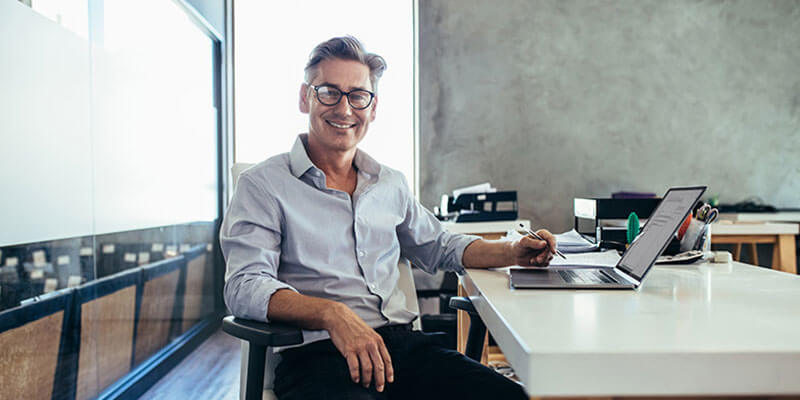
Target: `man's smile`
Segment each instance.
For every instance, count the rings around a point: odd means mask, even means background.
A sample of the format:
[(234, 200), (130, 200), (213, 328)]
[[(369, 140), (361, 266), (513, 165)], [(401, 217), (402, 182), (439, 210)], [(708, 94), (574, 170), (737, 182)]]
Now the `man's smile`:
[(348, 129), (356, 126), (356, 124), (355, 123), (351, 124), (346, 122), (336, 122), (329, 120), (325, 120), (328, 124), (336, 128), (341, 129)]

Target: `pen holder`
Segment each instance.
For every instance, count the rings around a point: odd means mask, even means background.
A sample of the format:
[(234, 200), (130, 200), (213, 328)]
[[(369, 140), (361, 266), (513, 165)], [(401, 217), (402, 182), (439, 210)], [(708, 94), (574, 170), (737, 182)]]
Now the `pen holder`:
[(702, 221), (695, 219), (693, 219), (690, 223), (680, 243), (680, 251), (683, 252), (691, 250), (701, 250), (706, 251), (710, 250), (710, 231), (709, 226)]

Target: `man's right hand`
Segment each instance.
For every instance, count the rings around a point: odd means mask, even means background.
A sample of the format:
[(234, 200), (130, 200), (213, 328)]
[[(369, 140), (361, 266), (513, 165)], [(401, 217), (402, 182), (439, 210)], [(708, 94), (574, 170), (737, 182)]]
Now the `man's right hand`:
[(333, 343), (347, 361), (351, 378), (356, 383), (361, 383), (365, 388), (374, 382), (376, 389), (381, 393), (384, 389), (385, 382), (394, 382), (394, 373), (390, 356), (381, 336), (375, 330), (370, 327), (346, 305), (337, 302), (332, 314), (331, 312), (327, 329)]

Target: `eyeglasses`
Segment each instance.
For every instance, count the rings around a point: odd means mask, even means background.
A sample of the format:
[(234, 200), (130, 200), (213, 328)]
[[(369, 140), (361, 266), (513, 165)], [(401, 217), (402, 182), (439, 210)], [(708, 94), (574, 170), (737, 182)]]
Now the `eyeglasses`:
[(355, 109), (360, 110), (367, 108), (371, 103), (375, 95), (371, 92), (361, 89), (356, 89), (349, 92), (345, 92), (333, 86), (327, 85), (323, 85), (317, 86), (309, 84), (307, 85), (314, 89), (317, 97), (321, 104), (328, 106), (333, 106), (339, 103), (343, 95), (346, 96), (351, 107)]

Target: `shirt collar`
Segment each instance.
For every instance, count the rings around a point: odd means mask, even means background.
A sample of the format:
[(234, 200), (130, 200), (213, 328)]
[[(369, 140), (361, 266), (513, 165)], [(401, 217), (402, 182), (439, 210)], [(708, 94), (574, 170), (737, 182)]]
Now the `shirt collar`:
[(309, 168), (315, 167), (314, 165), (308, 156), (306, 149), (307, 141), (307, 134), (303, 133), (304, 134), (299, 134), (290, 152), (289, 159), (290, 157), (290, 167), (292, 174), (299, 179)]
[[(310, 159), (307, 153), (308, 133), (299, 134), (290, 152), (290, 168), (292, 173), (295, 177), (299, 178), (311, 168), (317, 168)], [(372, 176), (379, 176), (381, 169), (381, 165), (365, 152), (357, 148), (353, 163), (356, 168), (360, 171), (368, 174)]]
[(358, 170), (372, 176), (377, 176), (380, 174), (381, 168), (380, 164), (365, 152), (360, 149), (357, 149), (354, 159), (354, 164)]

